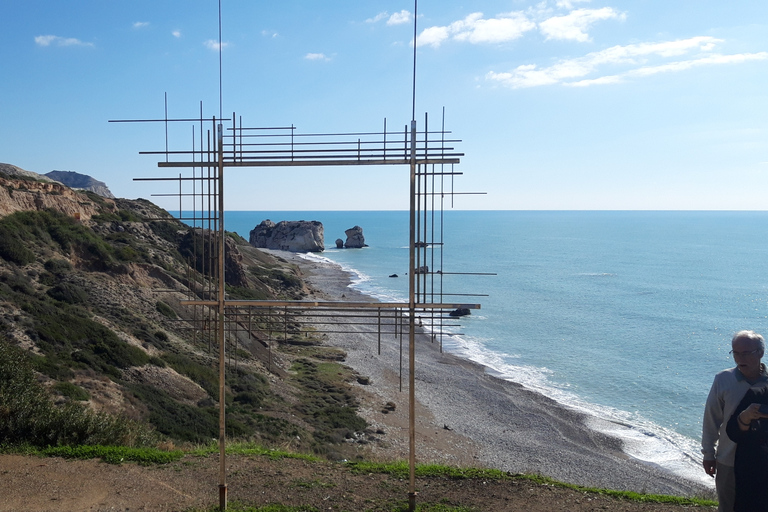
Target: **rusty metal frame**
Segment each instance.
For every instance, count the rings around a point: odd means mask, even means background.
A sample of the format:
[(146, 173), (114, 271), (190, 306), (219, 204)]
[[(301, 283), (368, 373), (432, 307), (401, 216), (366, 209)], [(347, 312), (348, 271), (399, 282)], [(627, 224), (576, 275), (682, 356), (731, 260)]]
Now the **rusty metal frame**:
[[(251, 319), (256, 313), (269, 324), (268, 347), (271, 359), (272, 334), (280, 331), (277, 327), (282, 320), (284, 337), (288, 316), (321, 332), (348, 332), (334, 329), (352, 324), (375, 327), (379, 337), (379, 354), (382, 333), (402, 336), (406, 329), (408, 335), (409, 436), (409, 502), (411, 510), (415, 510), (415, 339), (417, 315), (428, 322), (427, 326), (441, 344), (448, 325), (460, 325), (445, 319), (444, 311), (460, 308), (479, 309), (479, 303), (443, 302), (448, 296), (479, 297), (483, 294), (451, 294), (443, 291), (445, 277), (466, 272), (443, 272), (443, 225), (444, 200), (463, 193), (453, 191), (453, 177), (463, 174), (453, 169), (463, 155), (453, 148), (460, 140), (448, 138), (444, 125), (437, 131), (427, 131), (428, 118), (425, 114), (423, 131), (418, 132), (415, 119), (401, 131), (389, 132), (385, 119), (383, 132), (298, 134), (295, 127), (249, 128), (233, 113), (229, 120), (233, 125), (225, 130), (221, 117), (204, 118), (201, 101), (199, 118), (168, 119), (167, 112), (164, 119), (124, 120), (111, 122), (163, 122), (166, 126), (165, 151), (141, 151), (144, 155), (159, 155), (165, 158), (157, 163), (159, 168), (191, 169), (191, 176), (134, 178), (139, 181), (178, 183), (178, 192), (154, 194), (160, 196), (179, 196), (179, 219), (193, 226), (193, 252), (195, 256), (188, 273), (189, 299), (181, 302), (193, 309), (192, 325), (195, 339), (219, 350), (219, 432), (219, 494), (221, 511), (227, 507), (225, 389), (227, 344), (240, 330), (252, 335)], [(225, 275), (224, 168), (307, 167), (343, 166), (408, 165), (410, 170), (409, 265), (409, 302), (343, 302), (230, 300), (226, 298)], [(192, 122), (192, 150), (169, 150), (167, 124)], [(241, 319), (244, 315), (249, 319), (247, 328)], [(450, 189), (446, 190), (445, 179), (450, 179)], [(401, 350), (401, 391), (402, 387), (402, 354)]]

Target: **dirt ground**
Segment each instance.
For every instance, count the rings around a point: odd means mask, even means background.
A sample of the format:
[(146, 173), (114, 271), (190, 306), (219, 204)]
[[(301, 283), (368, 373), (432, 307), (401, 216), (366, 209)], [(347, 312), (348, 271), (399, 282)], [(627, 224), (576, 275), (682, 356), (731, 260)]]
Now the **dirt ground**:
[[(0, 455), (0, 511), (46, 511), (65, 512), (88, 511), (181, 511), (210, 509), (218, 504), (218, 457), (187, 456), (175, 463), (147, 467), (134, 464), (112, 465), (95, 460), (84, 461), (9, 455)], [(271, 460), (264, 456), (229, 456), (228, 461), (228, 502), (256, 506), (280, 503), (286, 505), (310, 505), (321, 511), (391, 511), (407, 504), (408, 480), (379, 474), (353, 474), (342, 463), (312, 462), (294, 459)], [(690, 507), (634, 502), (547, 485), (537, 485), (524, 480), (491, 481), (426, 478), (417, 480), (417, 503), (440, 503), (464, 506), (477, 511), (521, 511), (540, 512), (571, 511), (679, 511), (684, 510), (711, 511), (709, 507)]]

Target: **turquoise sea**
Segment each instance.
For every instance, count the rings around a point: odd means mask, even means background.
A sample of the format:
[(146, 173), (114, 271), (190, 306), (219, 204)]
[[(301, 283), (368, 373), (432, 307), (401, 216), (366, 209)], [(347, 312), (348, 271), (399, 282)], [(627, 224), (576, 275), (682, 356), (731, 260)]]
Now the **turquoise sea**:
[[(447, 211), (444, 215), (443, 272), (496, 273), (492, 276), (445, 276), (445, 291), (488, 295), (446, 302), (480, 302), (483, 308), (462, 320), (461, 334), (445, 341), (446, 350), (483, 364), (498, 377), (518, 382), (569, 405), (625, 425), (615, 433), (625, 439), (628, 454), (700, 481), (712, 482), (700, 468), (699, 440), (703, 405), (715, 372), (734, 364), (728, 354), (731, 335), (742, 328), (768, 333), (768, 212)], [(225, 213), (225, 228), (248, 238), (250, 230), (263, 220), (318, 220), (324, 224), (326, 251), (318, 256), (334, 261), (357, 276), (353, 286), (380, 299), (407, 299), (408, 213), (400, 211), (290, 212), (230, 212)], [(336, 249), (334, 241), (355, 224), (363, 227), (367, 249)]]

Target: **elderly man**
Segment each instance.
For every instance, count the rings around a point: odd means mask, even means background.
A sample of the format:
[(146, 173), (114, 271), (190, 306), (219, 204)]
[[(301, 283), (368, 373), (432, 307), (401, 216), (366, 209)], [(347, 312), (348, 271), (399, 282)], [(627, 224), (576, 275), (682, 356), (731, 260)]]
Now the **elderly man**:
[(716, 375), (707, 399), (704, 414), (702, 434), (702, 443), (703, 465), (706, 473), (715, 478), (720, 512), (732, 512), (734, 508), (735, 490), (734, 461), (736, 446), (726, 434), (725, 429), (728, 420), (749, 388), (768, 387), (768, 373), (765, 366), (761, 361), (765, 351), (765, 342), (763, 336), (752, 331), (740, 331), (733, 336), (731, 353), (736, 363), (735, 367), (721, 371)]

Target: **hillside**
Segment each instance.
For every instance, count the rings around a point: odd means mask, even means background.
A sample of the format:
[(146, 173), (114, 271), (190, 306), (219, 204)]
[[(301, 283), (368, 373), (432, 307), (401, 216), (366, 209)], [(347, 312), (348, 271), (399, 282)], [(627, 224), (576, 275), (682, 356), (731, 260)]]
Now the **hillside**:
[[(217, 354), (195, 334), (192, 311), (179, 302), (194, 296), (187, 285), (191, 270), (187, 263), (195, 233), (149, 201), (105, 198), (30, 176), (0, 174), (0, 342), (9, 357), (18, 357), (59, 408), (88, 409), (132, 425), (149, 426), (155, 443), (190, 445), (218, 438), (218, 383)], [(366, 430), (366, 423), (354, 413), (357, 403), (348, 383), (355, 375), (338, 363), (344, 355), (318, 346), (297, 357), (289, 331), (268, 350), (267, 333), (238, 333), (237, 349), (230, 355), (227, 379), (227, 437), (341, 457), (350, 451), (350, 444), (342, 442), (354, 432)], [(227, 290), (231, 297), (262, 299), (296, 299), (307, 295), (298, 268), (249, 246), (243, 239), (235, 235), (228, 237)], [(0, 445), (23, 442), (65, 444), (74, 436), (40, 431), (38, 438), (27, 439), (11, 415), (0, 415)], [(9, 368), (0, 385), (14, 386)], [(318, 365), (335, 365), (337, 372), (319, 372)], [(302, 339), (302, 345), (313, 346), (312, 339)]]

